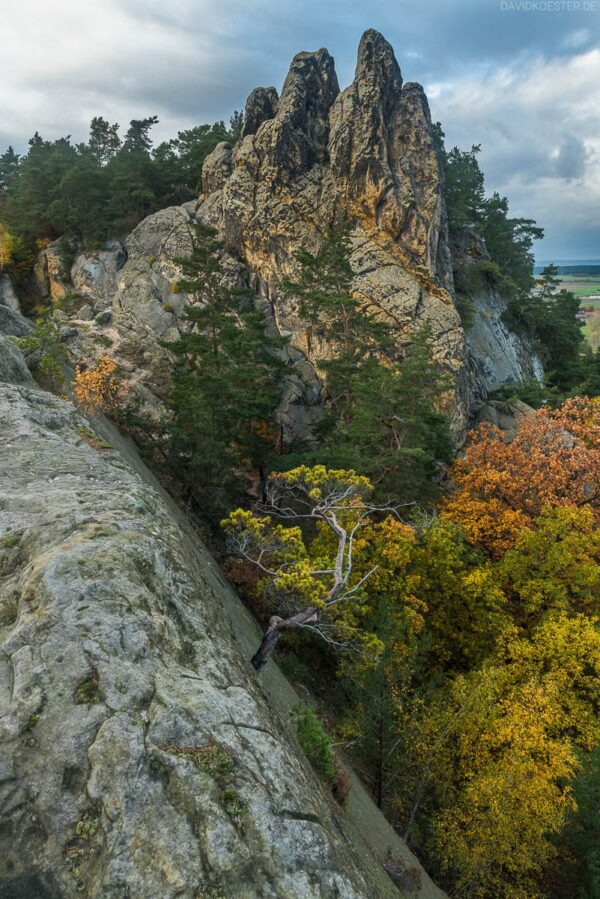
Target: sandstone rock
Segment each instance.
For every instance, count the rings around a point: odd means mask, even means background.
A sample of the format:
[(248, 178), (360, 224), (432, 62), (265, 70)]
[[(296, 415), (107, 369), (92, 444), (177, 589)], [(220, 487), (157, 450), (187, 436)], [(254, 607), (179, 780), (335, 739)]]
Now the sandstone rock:
[(59, 340), (62, 342), (67, 342), (77, 337), (79, 332), (77, 328), (66, 326), (59, 328)]
[(459, 305), (463, 307), (470, 369), (470, 390), (472, 411), (476, 412), (486, 401), (489, 394), (505, 386), (531, 380), (543, 381), (543, 367), (540, 359), (527, 338), (511, 331), (504, 322), (503, 317), (506, 311), (506, 304), (489, 277), (479, 274), (482, 265), (489, 263), (489, 256), (483, 240), (470, 229), (464, 229), (453, 247), (453, 258), (460, 277), (457, 286), (472, 284), (470, 289), (457, 292)]
[(205, 163), (202, 170), (202, 182), (204, 195), (207, 196), (211, 193), (222, 188), (225, 182), (231, 173), (232, 165), (232, 149), (230, 143), (223, 142), (218, 144)]
[(76, 258), (71, 270), (71, 279), (74, 289), (78, 294), (104, 300), (110, 304), (118, 288), (118, 274), (126, 260), (126, 253), (122, 244), (117, 241), (108, 241), (103, 250), (87, 253), (80, 253)]
[(252, 91), (246, 102), (244, 113), (244, 118), (242, 130), (242, 137), (251, 134), (255, 134), (262, 123), (271, 119), (275, 116), (279, 100), (277, 91), (274, 87), (264, 88), (259, 87)]
[(89, 304), (85, 304), (81, 306), (77, 312), (77, 319), (84, 321), (90, 321), (94, 319), (94, 312), (92, 308)]
[(1, 321), (0, 323), (0, 382), (25, 383), (33, 383), (31, 375), (21, 352), (1, 331)]
[(10, 278), (6, 275), (0, 275), (0, 334), (4, 334), (9, 336), (20, 337), (24, 336), (32, 330), (33, 326), (31, 322), (22, 316), (18, 300), (14, 291)]
[[(94, 310), (113, 314), (95, 333), (80, 334), (72, 352), (91, 357), (109, 340), (112, 354), (139, 387), (160, 399), (169, 388), (169, 366), (162, 343), (176, 337), (186, 325), (180, 314), (190, 299), (176, 290), (180, 272), (177, 259), (190, 253), (192, 228), (198, 219), (217, 228), (226, 245), (226, 283), (254, 290), (256, 304), (268, 313), (273, 328), (290, 338), (289, 357), (296, 370), (286, 379), (279, 415), (286, 438), (308, 438), (324, 397), (319, 361), (328, 355), (328, 347), (313, 341), (310, 347), (297, 302), (282, 290), (282, 282), (298, 273), (297, 254), (303, 247), (315, 252), (329, 227), (343, 220), (351, 222), (354, 291), (367, 307), (388, 319), (396, 331), (399, 356), (410, 342), (412, 333), (426, 324), (430, 330), (433, 357), (455, 385), (445, 401), (458, 442), (464, 438), (468, 421), (493, 389), (513, 380), (541, 376), (541, 365), (527, 342), (510, 333), (502, 322), (503, 300), (494, 292), (485, 291), (473, 299), (474, 315), (468, 341), (456, 306), (443, 189), (443, 174), (436, 150), (426, 96), (418, 84), (404, 83), (391, 47), (378, 32), (368, 30), (360, 41), (355, 78), (350, 86), (340, 94), (332, 56), (325, 50), (295, 55), (279, 99), (274, 88), (257, 88), (247, 99), (243, 136), (233, 148), (221, 142), (204, 163), (202, 201), (165, 209), (145, 219), (127, 238), (124, 251), (77, 259), (73, 271), (76, 290), (94, 301)], [(469, 251), (457, 248), (459, 267)]]
[(19, 314), (8, 307), (0, 304), (0, 333), (18, 337), (26, 335), (32, 328), (32, 324)]
[(9, 308), (12, 311), (20, 314), (21, 311), (19, 301), (10, 278), (7, 274), (0, 273), (0, 306), (4, 306)]
[(513, 440), (520, 422), (534, 412), (533, 408), (519, 400), (502, 401), (496, 400), (489, 400), (479, 411), (476, 420), (476, 424), (485, 423), (494, 425), (504, 432), (506, 441), (509, 442)]
[(94, 320), (97, 324), (101, 326), (106, 325), (110, 323), (112, 319), (112, 314), (109, 310), (99, 312), (95, 315)]
[[(315, 251), (326, 228), (342, 218), (353, 222), (353, 264), (356, 294), (397, 326), (399, 349), (410, 341), (410, 332), (428, 322), (431, 328), (434, 354), (440, 365), (453, 376), (456, 387), (452, 408), (457, 436), (464, 434), (469, 404), (464, 333), (450, 292), (452, 281), (441, 170), (434, 145), (426, 99), (418, 85), (402, 86), (400, 71), (389, 44), (376, 32), (368, 31), (361, 40), (354, 83), (340, 95), (331, 56), (324, 50), (295, 56), (274, 115), (251, 130), (233, 150), (231, 174), (221, 189), (208, 195), (197, 214), (220, 229), (228, 245), (258, 279), (259, 295), (270, 308), (279, 331), (291, 336), (291, 346), (312, 366), (311, 391), (320, 380), (315, 364), (327, 347), (307, 348), (305, 323), (299, 318), (294, 302), (281, 293), (281, 281), (297, 272), (295, 257), (303, 245)], [(288, 437), (306, 437), (306, 403), (282, 409), (282, 418)], [(253, 110), (257, 99), (251, 94), (249, 105)]]
[[(73, 899), (82, 893), (102, 899), (127, 895), (131, 899), (214, 896), (248, 899), (354, 899), (375, 895), (388, 899), (399, 895), (354, 828), (335, 812), (276, 712), (267, 705), (248, 663), (242, 659), (224, 614), (233, 601), (208, 555), (181, 528), (155, 490), (146, 485), (64, 400), (30, 387), (0, 383), (0, 850), (3, 896)], [(443, 897), (424, 873), (412, 894), (431, 899)], [(375, 824), (389, 840), (381, 814), (366, 800)], [(0, 371), (7, 349), (0, 340)]]
[(39, 253), (34, 270), (34, 276), (36, 288), (41, 297), (56, 300), (64, 299), (69, 290), (70, 273), (61, 250), (60, 241), (56, 240)]
[(110, 451), (99, 452), (82, 439), (83, 423), (68, 403), (34, 389), (5, 385), (0, 389), (0, 415), (2, 419), (0, 530), (0, 568), (2, 575), (0, 678), (0, 740), (2, 744), (0, 834), (4, 895), (78, 896), (81, 890), (93, 897), (195, 897), (204, 892), (237, 897), (367, 897), (368, 890), (312, 777), (290, 748), (240, 658), (222, 616), (214, 579), (207, 575), (206, 562), (187, 552), (181, 533), (162, 504)]

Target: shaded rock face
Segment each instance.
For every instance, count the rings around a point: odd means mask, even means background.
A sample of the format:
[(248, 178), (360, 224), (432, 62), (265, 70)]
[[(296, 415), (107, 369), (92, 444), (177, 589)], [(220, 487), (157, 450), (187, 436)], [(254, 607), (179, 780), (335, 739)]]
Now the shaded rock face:
[[(467, 295), (458, 299), (466, 305), (468, 319), (466, 331), (470, 376), (471, 408), (476, 411), (485, 403), (488, 395), (505, 386), (531, 380), (542, 381), (544, 373), (541, 361), (531, 344), (526, 338), (511, 331), (503, 321), (506, 303), (491, 282), (484, 278), (475, 282), (477, 286)], [(461, 268), (463, 279), (468, 281), (470, 273), (476, 270), (477, 266), (490, 260), (483, 239), (468, 229), (464, 230), (453, 249), (453, 257), (456, 266)]]
[(246, 102), (244, 113), (244, 119), (242, 129), (242, 138), (248, 134), (254, 134), (262, 123), (273, 118), (276, 112), (279, 98), (275, 87), (263, 88), (259, 87), (252, 91)]
[(519, 426), (523, 419), (534, 413), (534, 409), (525, 403), (519, 400), (506, 401), (490, 400), (484, 404), (477, 414), (476, 424), (490, 424), (498, 428), (502, 431), (507, 442), (511, 442), (515, 437)]
[(60, 239), (49, 245), (39, 253), (33, 274), (35, 288), (40, 297), (55, 300), (63, 300), (69, 291), (69, 273), (60, 248)]
[(7, 307), (13, 311), (13, 312), (20, 313), (20, 304), (10, 278), (7, 274), (0, 274), (0, 305)]
[(2, 324), (0, 320), (0, 382), (25, 383), (33, 384), (33, 380), (22, 353), (2, 332)]
[(21, 337), (26, 335), (33, 327), (30, 321), (24, 318), (21, 313), (19, 302), (10, 279), (8, 275), (2, 274), (0, 277), (0, 334), (16, 337)]
[(200, 896), (357, 899), (372, 895), (357, 865), (355, 848), (349, 843), (311, 773), (289, 741), (277, 716), (267, 707), (248, 665), (243, 662), (221, 610), (224, 586), (187, 540), (158, 495), (140, 481), (110, 447), (93, 448), (88, 425), (69, 403), (29, 386), (3, 383), (0, 387), (0, 840), (2, 896), (68, 899), (75, 896), (196, 899)]

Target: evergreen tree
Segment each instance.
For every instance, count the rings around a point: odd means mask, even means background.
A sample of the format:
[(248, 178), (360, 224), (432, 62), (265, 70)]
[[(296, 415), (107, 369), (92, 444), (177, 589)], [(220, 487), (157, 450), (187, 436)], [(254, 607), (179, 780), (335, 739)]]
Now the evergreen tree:
[(102, 117), (94, 117), (91, 122), (90, 127), (90, 132), (88, 144), (89, 149), (99, 165), (104, 165), (108, 163), (119, 149), (121, 145), (121, 140), (118, 133), (119, 129), (119, 124), (111, 124)]
[[(581, 324), (576, 317), (580, 304), (579, 299), (571, 292), (562, 289), (557, 266), (548, 264), (542, 272), (539, 281), (539, 291), (521, 299), (518, 309), (518, 320), (526, 325), (538, 345), (545, 367), (548, 386), (563, 396), (569, 393), (585, 378), (586, 368), (583, 354), (584, 336)], [(512, 306), (512, 317), (517, 314)]]
[(244, 473), (256, 468), (261, 471), (275, 450), (276, 436), (274, 414), (278, 398), (282, 364), (275, 353), (282, 341), (267, 336), (264, 315), (253, 307), (248, 291), (230, 288), (224, 284), (221, 264), (222, 244), (211, 227), (198, 224), (190, 257), (179, 261), (184, 274), (177, 287), (195, 298), (197, 304), (186, 308), (185, 316), (191, 328), (168, 346), (175, 359), (174, 388), (171, 399), (170, 456), (191, 497), (209, 519), (214, 520), (229, 508), (233, 499), (242, 497)]
[(286, 285), (289, 293), (299, 298), (301, 315), (308, 322), (307, 341), (309, 350), (319, 348), (325, 357), (317, 364), (325, 376), (328, 397), (325, 413), (314, 434), (322, 444), (317, 452), (308, 454), (334, 465), (363, 471), (376, 486), (378, 495), (397, 500), (427, 499), (436, 493), (433, 478), (437, 474), (439, 462), (450, 461), (452, 448), (447, 419), (436, 408), (445, 388), (445, 380), (429, 359), (428, 330), (416, 334), (402, 361), (395, 359), (394, 333), (390, 325), (359, 303), (352, 291), (349, 227), (343, 226), (332, 230), (320, 250), (314, 255), (305, 251), (299, 254), (300, 275), (297, 281)]
[(18, 175), (20, 159), (19, 155), (15, 153), (13, 148), (9, 146), (5, 153), (0, 156), (0, 204), (3, 195), (9, 190), (14, 180)]
[(119, 229), (125, 231), (135, 226), (140, 220), (158, 209), (157, 189), (158, 179), (150, 151), (152, 144), (150, 129), (159, 121), (155, 115), (145, 119), (131, 121), (122, 146), (107, 166), (110, 178), (110, 200), (108, 206), (108, 214), (114, 225)]

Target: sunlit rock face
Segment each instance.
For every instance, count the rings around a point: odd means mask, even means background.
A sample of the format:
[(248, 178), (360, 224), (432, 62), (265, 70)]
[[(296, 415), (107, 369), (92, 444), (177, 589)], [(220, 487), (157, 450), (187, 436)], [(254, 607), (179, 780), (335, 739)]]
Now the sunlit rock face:
[(302, 246), (315, 250), (329, 227), (343, 220), (352, 224), (354, 288), (364, 305), (384, 316), (396, 327), (399, 352), (410, 342), (410, 334), (427, 322), (431, 328), (433, 354), (441, 366), (452, 375), (456, 387), (449, 404), (457, 434), (464, 430), (468, 404), (464, 334), (452, 297), (452, 279), (443, 191), (443, 178), (434, 144), (427, 101), (420, 85), (404, 84), (392, 48), (378, 32), (367, 31), (360, 42), (355, 80), (340, 94), (332, 58), (326, 49), (295, 56), (279, 99), (267, 104), (261, 90), (252, 92), (246, 104), (244, 137), (232, 151), (230, 172), (222, 186), (213, 191), (214, 170), (226, 154), (221, 145), (207, 161), (203, 203), (197, 211), (202, 219), (217, 225), (235, 254), (257, 278), (257, 290), (271, 311), (280, 331), (291, 336), (291, 348), (309, 363), (299, 375), (303, 384), (296, 410), (289, 404), (284, 410), (288, 430), (305, 427), (307, 406), (319, 403), (319, 382), (314, 365), (328, 348), (307, 342), (306, 327), (292, 298), (282, 295), (281, 282), (297, 271), (296, 255)]
[[(288, 368), (278, 415), (286, 438), (306, 438), (321, 413), (325, 393), (318, 362), (330, 352), (325, 343), (310, 340), (296, 300), (282, 289), (283, 282), (298, 273), (297, 255), (301, 248), (316, 251), (331, 225), (350, 223), (354, 290), (364, 307), (387, 319), (395, 329), (397, 353), (400, 358), (416, 329), (429, 326), (432, 355), (449, 378), (450, 388), (442, 402), (451, 419), (456, 439), (461, 442), (468, 423), (489, 392), (529, 374), (538, 377), (542, 369), (527, 342), (510, 333), (501, 320), (504, 304), (500, 296), (486, 291), (474, 300), (475, 314), (468, 337), (457, 308), (444, 197), (443, 173), (436, 150), (427, 99), (420, 85), (404, 82), (391, 46), (378, 32), (369, 30), (361, 38), (354, 81), (340, 93), (333, 59), (326, 49), (294, 56), (280, 96), (273, 87), (254, 89), (247, 100), (241, 138), (234, 146), (221, 142), (203, 164), (203, 192), (200, 200), (163, 210), (143, 220), (121, 245), (113, 242), (103, 250), (78, 256), (70, 276), (80, 300), (68, 314), (77, 333), (69, 337), (71, 353), (82, 358), (109, 351), (150, 404), (162, 401), (170, 387), (170, 368), (162, 342), (176, 337), (186, 325), (181, 312), (194, 299), (178, 292), (179, 258), (190, 252), (193, 227), (199, 220), (216, 228), (224, 241), (223, 276), (229, 285), (250, 289), (275, 330), (289, 337)], [(65, 290), (63, 281), (52, 283), (55, 257), (40, 264), (49, 279), (47, 294), (58, 295)], [(457, 248), (458, 260), (469, 250)]]

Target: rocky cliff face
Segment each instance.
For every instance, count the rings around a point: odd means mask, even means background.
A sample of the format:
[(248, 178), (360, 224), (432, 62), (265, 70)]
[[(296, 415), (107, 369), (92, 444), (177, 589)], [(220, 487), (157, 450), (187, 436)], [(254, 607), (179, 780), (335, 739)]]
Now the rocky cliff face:
[[(249, 286), (279, 332), (289, 336), (289, 366), (280, 408), (280, 420), (288, 437), (306, 436), (322, 405), (323, 387), (315, 364), (328, 348), (309, 337), (294, 300), (281, 291), (282, 280), (297, 273), (296, 253), (303, 247), (315, 251), (330, 225), (343, 220), (352, 223), (352, 263), (356, 296), (395, 326), (399, 355), (411, 339), (411, 333), (426, 323), (430, 326), (433, 356), (454, 383), (453, 395), (446, 400), (459, 441), (469, 421), (491, 391), (502, 385), (542, 373), (531, 348), (502, 325), (503, 300), (491, 289), (474, 298), (474, 320), (468, 336), (457, 311), (443, 192), (443, 176), (433, 140), (428, 102), (420, 85), (404, 82), (392, 48), (378, 32), (368, 30), (360, 41), (355, 78), (350, 86), (340, 93), (332, 57), (325, 49), (295, 56), (279, 97), (275, 88), (256, 88), (247, 100), (242, 138), (234, 147), (220, 143), (203, 165), (203, 196), (196, 202), (163, 210), (143, 221), (121, 245), (113, 242), (102, 251), (78, 256), (70, 275), (75, 297), (67, 295), (65, 310), (57, 315), (71, 322), (66, 338), (75, 354), (87, 357), (106, 350), (117, 359), (151, 404), (164, 395), (169, 386), (169, 367), (159, 341), (177, 336), (182, 310), (190, 298), (176, 292), (177, 258), (190, 251), (192, 226), (199, 220), (217, 227), (226, 243), (225, 272), (230, 284)], [(57, 247), (46, 250), (38, 267), (38, 280), (49, 297), (66, 295)]]
[[(34, 386), (18, 349), (0, 334), (0, 895), (5, 899), (69, 899), (73, 897), (226, 899), (334, 899), (405, 895), (443, 897), (357, 786), (351, 794), (352, 813), (343, 813), (326, 798), (278, 712), (298, 699), (273, 668), (262, 685), (274, 692), (268, 703), (235, 638), (227, 616), (235, 621), (239, 640), (257, 641), (243, 608), (219, 575), (213, 561), (149, 481), (133, 471), (117, 448), (123, 438), (108, 430), (114, 445), (99, 436), (69, 403)], [(401, 871), (409, 871), (406, 889), (398, 891), (383, 869), (387, 851), (395, 854)], [(364, 818), (378, 838), (373, 852), (359, 835)]]
[(461, 281), (471, 285), (469, 290), (461, 293), (459, 283), (456, 290), (457, 299), (464, 312), (468, 356), (471, 405), (474, 410), (480, 409), (489, 395), (501, 387), (525, 381), (542, 380), (544, 372), (541, 361), (530, 342), (523, 336), (517, 335), (508, 328), (503, 320), (506, 304), (491, 280), (481, 273), (481, 265), (490, 261), (484, 242), (480, 237), (466, 228), (456, 241), (452, 254), (454, 263), (461, 273)]

